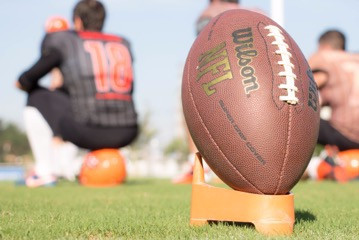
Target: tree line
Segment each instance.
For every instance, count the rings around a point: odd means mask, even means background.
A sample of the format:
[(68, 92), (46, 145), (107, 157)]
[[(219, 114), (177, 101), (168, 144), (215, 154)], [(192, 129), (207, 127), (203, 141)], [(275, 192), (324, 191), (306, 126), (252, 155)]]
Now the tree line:
[(31, 154), (30, 146), (25, 133), (16, 124), (12, 123), (4, 123), (4, 121), (0, 120), (0, 162), (4, 162), (5, 160), (6, 155), (10, 155), (21, 156)]

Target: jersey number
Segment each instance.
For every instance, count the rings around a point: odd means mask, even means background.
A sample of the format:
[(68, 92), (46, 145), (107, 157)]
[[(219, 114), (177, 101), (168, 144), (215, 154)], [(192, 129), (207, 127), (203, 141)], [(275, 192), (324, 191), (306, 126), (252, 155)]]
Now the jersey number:
[(106, 93), (110, 92), (123, 93), (121, 94), (130, 92), (132, 85), (132, 77), (133, 79), (132, 70), (131, 57), (128, 48), (121, 43), (113, 42), (104, 43), (99, 41), (85, 41), (84, 46), (85, 50), (89, 53), (91, 57), (95, 80), (96, 88), (98, 93)]

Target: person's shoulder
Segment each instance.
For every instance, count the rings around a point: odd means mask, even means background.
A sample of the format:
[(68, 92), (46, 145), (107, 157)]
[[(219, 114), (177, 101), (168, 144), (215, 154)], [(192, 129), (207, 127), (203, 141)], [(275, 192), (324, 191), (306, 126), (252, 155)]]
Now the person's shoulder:
[(60, 31), (49, 33), (46, 34), (42, 42), (42, 43), (41, 47), (43, 51), (50, 48), (52, 49), (56, 49), (60, 51), (62, 51), (62, 50), (68, 41), (72, 41), (69, 39), (73, 39), (76, 35), (75, 32), (70, 30), (65, 30), (67, 31)]
[(72, 30), (68, 30), (64, 31), (59, 31), (55, 32), (47, 33), (44, 38), (44, 43), (59, 44), (60, 44), (63, 42), (68, 41), (73, 38), (76, 37), (76, 32)]
[(319, 51), (317, 51), (313, 53), (309, 56), (309, 59), (308, 57), (309, 62), (312, 62), (313, 61), (321, 58), (321, 52)]
[(130, 41), (124, 36), (116, 34), (108, 33), (104, 33), (107, 38), (116, 40), (117, 41), (124, 43), (128, 45), (130, 45)]
[(64, 30), (66, 31), (61, 31), (51, 32), (47, 33), (45, 37), (56, 38), (61, 38), (59, 39), (66, 38), (76, 36), (76, 32), (73, 30)]
[(317, 60), (320, 61), (334, 61), (338, 58), (340, 57), (340, 58), (345, 55), (345, 53), (344, 51), (328, 50), (318, 50), (318, 51), (312, 54), (310, 58), (311, 59)]
[(323, 50), (318, 50), (309, 57), (308, 60), (309, 65), (313, 70), (317, 70), (319, 69), (327, 71), (329, 71), (335, 58), (334, 56), (334, 59), (331, 51)]
[(118, 35), (109, 33), (99, 32), (86, 31), (82, 31), (77, 33), (79, 37), (86, 40), (86, 39), (91, 40), (109, 41), (122, 42), (129, 42), (125, 37)]
[(349, 52), (342, 50), (322, 50), (324, 51), (319, 51), (318, 55), (318, 59), (321, 61), (323, 61), (335, 64), (339, 62), (358, 62), (359, 60), (359, 54), (357, 54)]
[(346, 58), (351, 61), (355, 62), (359, 62), (359, 53), (357, 52), (346, 52)]

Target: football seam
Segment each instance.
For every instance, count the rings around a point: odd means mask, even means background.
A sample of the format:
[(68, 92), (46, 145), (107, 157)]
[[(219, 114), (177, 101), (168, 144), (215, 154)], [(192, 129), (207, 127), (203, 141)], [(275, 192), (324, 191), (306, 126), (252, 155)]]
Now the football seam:
[(297, 64), (295, 66), (299, 67), (298, 68), (298, 76), (297, 82), (300, 82), (300, 86), (301, 96), (300, 96), (302, 100), (298, 106), (295, 107), (296, 112), (299, 113), (303, 110), (303, 104), (305, 97), (304, 92), (303, 88), (304, 89), (303, 85), (301, 67), (299, 63), (300, 62), (295, 50), (294, 52), (294, 49), (295, 43), (291, 42), (293, 41), (290, 37), (288, 43), (290, 45), (290, 49), (292, 50), (293, 59), (295, 60)]
[(243, 180), (248, 184), (253, 187), (254, 187), (255, 190), (262, 194), (264, 193), (261, 191), (254, 185), (243, 176), (228, 159), (226, 156), (217, 144), (211, 135), (206, 126), (198, 110), (194, 100), (190, 85), (189, 78), (189, 67), (191, 62), (190, 60), (190, 56), (187, 58), (189, 59), (187, 73), (187, 81), (188, 91), (190, 95), (192, 104), (193, 104), (195, 112), (199, 117), (200, 122), (203, 127), (204, 127), (205, 131), (209, 137), (211, 141), (228, 163)]
[(292, 118), (292, 112), (293, 110), (291, 106), (287, 106), (289, 107), (289, 113), (288, 126), (287, 133), (288, 131), (286, 145), (286, 149), (283, 162), (281, 169), (281, 170), (277, 186), (275, 192), (275, 194), (277, 194), (282, 183), (282, 179), (284, 174), (284, 169), (286, 165), (288, 160), (289, 150), (289, 144), (291, 136), (291, 132)]

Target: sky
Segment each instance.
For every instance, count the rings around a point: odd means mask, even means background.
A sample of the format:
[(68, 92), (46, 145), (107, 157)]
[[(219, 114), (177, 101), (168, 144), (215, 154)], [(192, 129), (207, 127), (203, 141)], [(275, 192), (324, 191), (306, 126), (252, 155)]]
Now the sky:
[[(134, 64), (135, 78), (135, 90), (134, 97), (139, 117), (142, 118), (146, 112), (150, 112), (152, 127), (157, 130), (159, 138), (163, 145), (177, 135), (180, 129), (179, 124), (181, 118), (180, 91), (182, 72), (187, 54), (195, 38), (195, 22), (202, 10), (206, 7), (208, 0), (103, 0), (108, 14), (105, 25), (104, 31), (109, 33), (118, 34), (130, 40), (135, 60)], [(16, 89), (14, 84), (21, 72), (30, 67), (39, 57), (40, 44), (44, 35), (44, 26), (46, 19), (52, 16), (62, 16), (71, 20), (72, 9), (77, 1), (73, 0), (0, 0), (0, 9), (2, 9), (0, 25), (2, 29), (0, 55), (0, 118), (8, 122), (14, 122), (24, 128), (22, 113), (26, 100), (26, 94)], [(359, 18), (359, 0), (284, 0), (284, 27), (297, 43), (307, 58), (316, 50), (316, 43), (319, 35), (326, 30), (335, 28), (344, 32), (347, 37), (348, 51), (359, 51), (359, 32), (358, 28)], [(241, 6), (249, 8), (257, 7), (270, 16), (271, 10), (270, 0), (241, 0)]]

